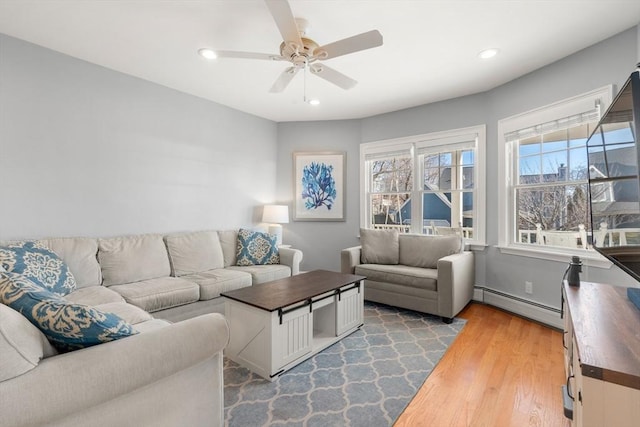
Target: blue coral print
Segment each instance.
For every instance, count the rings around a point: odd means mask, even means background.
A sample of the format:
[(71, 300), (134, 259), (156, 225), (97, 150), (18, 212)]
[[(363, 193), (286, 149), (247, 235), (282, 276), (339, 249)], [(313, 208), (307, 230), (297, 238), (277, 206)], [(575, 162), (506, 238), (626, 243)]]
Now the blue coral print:
[(335, 201), (337, 194), (335, 180), (332, 175), (333, 167), (324, 163), (312, 162), (304, 167), (302, 174), (302, 199), (307, 210), (317, 209), (324, 206), (330, 211)]

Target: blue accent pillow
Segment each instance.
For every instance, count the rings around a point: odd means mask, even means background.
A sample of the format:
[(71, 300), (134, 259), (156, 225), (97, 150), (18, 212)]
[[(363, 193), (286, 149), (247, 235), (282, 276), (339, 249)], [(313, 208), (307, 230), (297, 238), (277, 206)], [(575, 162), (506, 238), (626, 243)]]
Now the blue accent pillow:
[(276, 264), (280, 264), (279, 254), (277, 246), (277, 237), (268, 233), (252, 231), (244, 229), (240, 229), (238, 233), (237, 246), (237, 258), (236, 265), (241, 266)]
[(57, 254), (43, 244), (38, 242), (31, 241), (15, 242), (5, 247), (0, 247), (0, 266), (4, 268), (7, 272), (14, 272), (23, 275), (38, 285), (60, 296), (64, 296), (76, 289), (76, 280), (66, 264), (59, 258)]
[(102, 312), (86, 305), (69, 302), (63, 298), (37, 285), (24, 276), (11, 272), (0, 273), (0, 302), (19, 312), (38, 328), (61, 353), (95, 345), (133, 335), (138, 333), (130, 324), (114, 314)]

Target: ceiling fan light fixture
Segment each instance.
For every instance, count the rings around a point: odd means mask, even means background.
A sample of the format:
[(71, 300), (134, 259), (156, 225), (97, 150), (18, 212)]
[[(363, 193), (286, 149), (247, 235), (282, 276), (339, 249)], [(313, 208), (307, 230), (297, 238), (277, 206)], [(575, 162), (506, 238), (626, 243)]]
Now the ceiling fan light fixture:
[(482, 51), (478, 54), (478, 57), (482, 59), (489, 59), (494, 57), (498, 54), (499, 50), (500, 49), (494, 48), (490, 48)]
[(211, 49), (207, 48), (202, 48), (198, 50), (198, 54), (204, 58), (212, 60), (217, 58), (217, 55), (215, 51)]
[(320, 100), (313, 98), (308, 100), (308, 103), (313, 106), (316, 106), (320, 104)]

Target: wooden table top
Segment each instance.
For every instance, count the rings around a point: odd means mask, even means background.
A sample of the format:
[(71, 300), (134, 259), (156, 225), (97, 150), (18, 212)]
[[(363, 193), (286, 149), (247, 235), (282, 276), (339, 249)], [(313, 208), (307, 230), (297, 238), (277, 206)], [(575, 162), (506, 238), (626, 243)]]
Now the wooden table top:
[(268, 311), (274, 311), (342, 287), (362, 281), (366, 277), (357, 275), (346, 274), (323, 270), (313, 271), (270, 282), (221, 293), (222, 296)]
[(563, 286), (574, 329), (583, 375), (640, 390), (640, 312), (627, 297), (625, 287), (581, 281), (580, 287), (571, 287), (564, 282)]

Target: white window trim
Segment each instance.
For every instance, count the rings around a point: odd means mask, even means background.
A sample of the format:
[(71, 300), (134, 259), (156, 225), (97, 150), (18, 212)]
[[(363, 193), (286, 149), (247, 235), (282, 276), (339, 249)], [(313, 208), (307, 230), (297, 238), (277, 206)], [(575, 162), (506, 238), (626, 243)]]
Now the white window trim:
[(589, 251), (578, 249), (566, 249), (554, 247), (523, 244), (513, 242), (510, 233), (514, 226), (515, 218), (511, 211), (514, 195), (510, 182), (512, 175), (511, 149), (512, 145), (506, 141), (504, 134), (570, 116), (593, 109), (595, 105), (600, 105), (600, 110), (603, 114), (613, 101), (613, 84), (598, 89), (519, 114), (502, 119), (498, 121), (498, 165), (499, 193), (498, 197), (499, 207), (499, 242), (498, 247), (502, 253), (565, 262), (572, 255), (579, 255), (585, 264), (598, 267), (610, 268), (612, 263), (595, 251)]
[[(366, 154), (379, 153), (404, 149), (415, 150), (424, 147), (436, 146), (472, 138), (477, 140), (474, 166), (475, 174), (474, 178), (475, 194), (474, 200), (476, 231), (473, 240), (467, 242), (471, 249), (481, 250), (486, 247), (486, 142), (486, 124), (469, 127), (399, 138), (364, 143), (360, 145), (360, 226), (365, 227), (367, 223), (367, 209), (366, 190), (368, 182), (368, 174), (366, 170)], [(414, 165), (416, 173), (419, 169)]]

